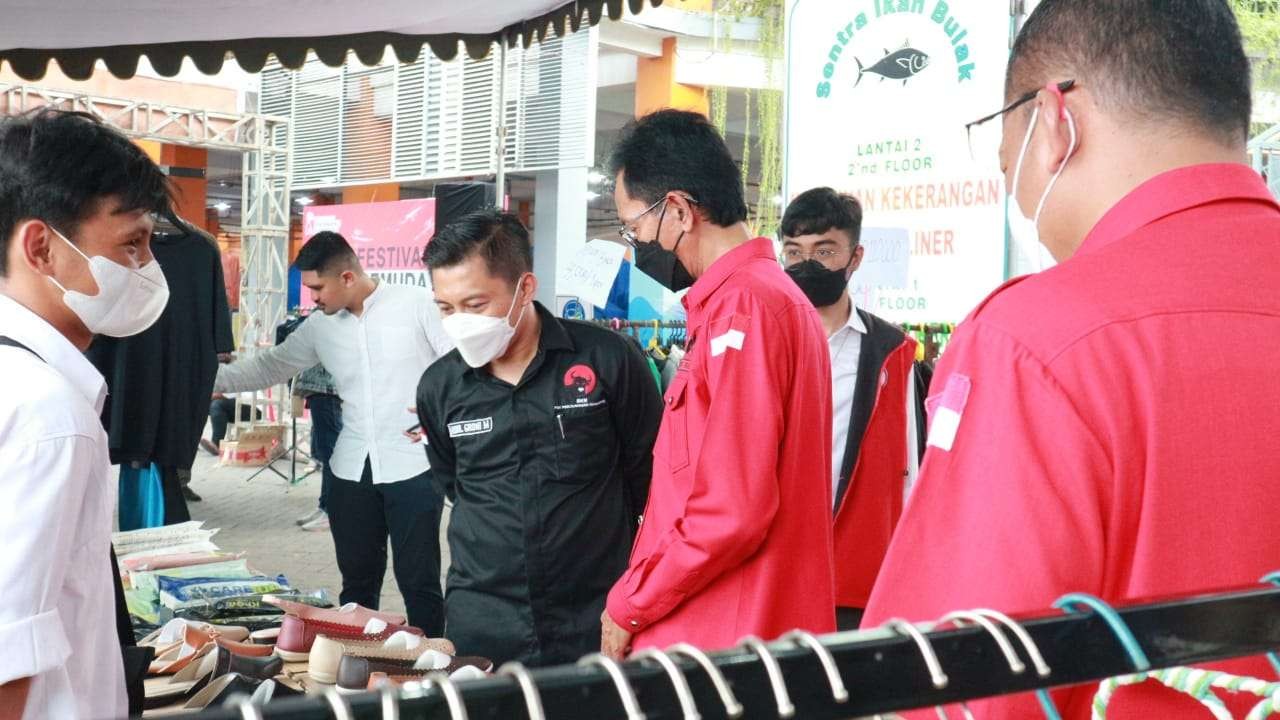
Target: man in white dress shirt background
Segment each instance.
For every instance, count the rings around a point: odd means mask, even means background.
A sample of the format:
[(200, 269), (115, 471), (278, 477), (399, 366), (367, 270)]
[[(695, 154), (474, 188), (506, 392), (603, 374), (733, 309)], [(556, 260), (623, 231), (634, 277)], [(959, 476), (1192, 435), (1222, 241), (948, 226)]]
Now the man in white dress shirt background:
[(841, 630), (856, 629), (905, 502), (905, 496), (917, 474), (923, 441), (924, 412), (920, 402), (926, 394), (914, 365), (917, 344), (894, 325), (854, 305), (848, 289), (850, 279), (860, 266), (865, 252), (861, 242), (862, 208), (854, 197), (823, 187), (805, 191), (791, 202), (782, 218), (783, 263), (787, 272), (816, 307), (828, 336), (833, 386), (832, 486), (836, 576), (837, 627)]
[(378, 609), (385, 568), (389, 536), (397, 584), (404, 598), (409, 622), (433, 637), (442, 636), (444, 620), (439, 533), (443, 501), (432, 485), (424, 447), (405, 432), (415, 421), (413, 410), (418, 381), (428, 366), (452, 349), (429, 291), (416, 287), (383, 284), (365, 273), (349, 243), (338, 233), (322, 232), (310, 238), (293, 262), (320, 312), (314, 313), (279, 345), (219, 369), (214, 391), (223, 393), (264, 389), (287, 381), (305, 369), (321, 363), (332, 375), (343, 406), (344, 424), (325, 472), (330, 475), (329, 517), (342, 584), (340, 601)]
[(0, 120), (0, 399), (0, 625), (0, 720), (57, 718), (75, 720), (122, 717), (129, 712), (120, 641), (117, 635), (109, 554), (116, 490), (100, 413), (107, 392), (105, 380), (82, 354), (96, 334), (124, 337), (142, 332), (158, 319), (168, 300), (168, 286), (150, 251), (151, 217), (169, 206), (169, 184), (160, 169), (133, 143), (88, 116), (47, 110)]

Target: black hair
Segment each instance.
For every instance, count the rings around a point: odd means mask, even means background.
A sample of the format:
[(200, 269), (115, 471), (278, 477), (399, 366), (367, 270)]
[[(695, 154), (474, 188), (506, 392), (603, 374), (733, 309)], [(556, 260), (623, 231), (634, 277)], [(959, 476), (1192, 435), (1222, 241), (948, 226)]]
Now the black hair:
[(797, 196), (787, 207), (780, 224), (781, 235), (785, 238), (792, 238), (814, 234), (822, 234), (834, 229), (845, 232), (851, 241), (851, 246), (856, 248), (859, 243), (863, 212), (859, 201), (853, 196), (839, 193), (828, 187), (818, 187), (806, 191)]
[(322, 231), (312, 236), (301, 248), (294, 262), (294, 266), (301, 271), (314, 271), (321, 275), (327, 275), (348, 270), (355, 270), (360, 267), (354, 251), (344, 237), (338, 233), (330, 231)]
[(450, 223), (437, 232), (427, 245), (423, 257), (424, 264), (431, 270), (457, 266), (478, 255), (484, 259), (489, 273), (516, 284), (524, 274), (531, 272), (533, 266), (532, 249), (528, 232), (518, 216), (495, 209), (485, 209), (471, 212)]
[(1014, 43), (1006, 83), (1006, 97), (1011, 100), (1053, 80), (1075, 79), (1081, 87), (1087, 87), (1100, 106), (1109, 111), (1128, 113), (1140, 121), (1174, 122), (1188, 128), (1197, 128), (1216, 138), (1234, 143), (1248, 138), (1251, 115), (1251, 73), (1235, 15), (1226, 0), (1130, 0), (1118, 4), (1113, 0), (1044, 0), (1029, 17)]
[(143, 210), (163, 214), (171, 205), (172, 189), (164, 173), (138, 146), (91, 115), (44, 108), (0, 120), (0, 278), (8, 275), (7, 259), (9, 244), (18, 225), (29, 220), (41, 220), (73, 239), (81, 224), (97, 212), (100, 201), (110, 198), (118, 201), (117, 214)]
[(743, 192), (741, 173), (722, 137), (705, 116), (698, 113), (668, 109), (655, 112), (627, 125), (612, 152), (608, 167), (610, 177), (615, 179), (620, 171), (628, 195), (649, 204), (656, 203), (670, 191), (683, 191), (690, 195), (712, 223), (724, 228), (746, 220), (748, 211)]

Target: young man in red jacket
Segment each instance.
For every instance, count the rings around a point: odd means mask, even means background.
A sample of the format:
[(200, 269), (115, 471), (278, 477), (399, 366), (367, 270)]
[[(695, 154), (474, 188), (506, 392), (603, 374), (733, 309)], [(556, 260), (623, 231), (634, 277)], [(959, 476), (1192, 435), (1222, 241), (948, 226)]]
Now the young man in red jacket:
[(666, 647), (683, 640), (708, 649), (728, 647), (747, 634), (771, 639), (795, 627), (823, 633), (834, 629), (830, 507), (830, 369), (823, 328), (814, 308), (778, 265), (770, 239), (750, 238), (739, 170), (723, 141), (704, 116), (667, 109), (645, 117), (626, 129), (612, 160), (622, 235), (635, 247), (637, 267), (674, 290), (690, 287), (684, 299), (690, 335), (688, 353), (666, 395), (664, 416), (655, 448), (650, 497), (628, 568), (610, 592), (602, 619), (602, 652), (623, 657), (629, 648)]
[[(1010, 206), (1061, 264), (998, 289), (958, 328), (932, 380), (927, 456), (868, 605), (864, 626), (897, 617), (929, 622), (952, 610), (988, 607), (1011, 613), (1045, 613), (1064, 592), (1088, 592), (1114, 604), (1256, 584), (1280, 559), (1280, 514), (1272, 512), (1280, 480), (1273, 453), (1280, 430), (1280, 378), (1274, 364), (1280, 345), (1280, 209), (1257, 173), (1244, 164), (1251, 114), (1250, 69), (1232, 9), (1222, 0), (1116, 3), (1099, 0), (1044, 0), (1029, 17), (1012, 50), (1006, 89), (1001, 152)], [(1116, 718), (1190, 718), (1204, 710), (1191, 696), (1149, 683), (1119, 689), (1109, 708)], [(1041, 717), (1035, 698), (1022, 695), (970, 704), (976, 717), (995, 719)], [(1096, 685), (1054, 692), (1066, 720), (1089, 719)], [(1214, 665), (1220, 670), (1272, 680), (1276, 674), (1262, 656)], [(1238, 695), (1225, 703), (1240, 718), (1252, 703)]]
[(837, 627), (841, 630), (856, 630), (902, 509), (907, 490), (915, 480), (923, 439), (923, 395), (914, 366), (917, 343), (895, 326), (853, 304), (847, 285), (863, 259), (864, 248), (860, 244), (862, 209), (857, 199), (821, 186), (802, 193), (791, 202), (782, 218), (783, 262), (787, 272), (817, 309), (826, 333), (832, 369), (832, 448), (830, 474), (833, 497)]

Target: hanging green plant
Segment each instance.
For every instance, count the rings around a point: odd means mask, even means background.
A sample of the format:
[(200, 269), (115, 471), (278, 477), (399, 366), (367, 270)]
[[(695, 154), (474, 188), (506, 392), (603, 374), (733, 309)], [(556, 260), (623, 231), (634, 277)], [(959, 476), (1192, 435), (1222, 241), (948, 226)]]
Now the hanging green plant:
[[(728, 52), (732, 47), (731, 31), (734, 24), (747, 17), (760, 20), (758, 51), (765, 63), (765, 89), (755, 91), (744, 89), (746, 124), (744, 132), (742, 165), (744, 188), (748, 187), (752, 176), (753, 144), (758, 150), (759, 185), (756, 203), (749, 223), (756, 234), (767, 235), (774, 233), (778, 225), (780, 209), (775, 199), (781, 191), (783, 98), (781, 91), (772, 89), (776, 84), (776, 66), (783, 56), (784, 28), (784, 0), (719, 0), (713, 9), (718, 31), (711, 44), (716, 52)], [(723, 135), (727, 128), (727, 88), (714, 87), (710, 89), (711, 119)], [(758, 127), (752, 127), (753, 102)]]

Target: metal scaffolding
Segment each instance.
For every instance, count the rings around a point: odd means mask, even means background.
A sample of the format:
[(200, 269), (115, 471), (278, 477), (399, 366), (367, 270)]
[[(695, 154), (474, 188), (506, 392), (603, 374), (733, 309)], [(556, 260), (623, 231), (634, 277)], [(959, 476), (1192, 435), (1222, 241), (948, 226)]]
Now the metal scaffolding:
[(1280, 124), (1276, 124), (1252, 139), (1248, 145), (1249, 156), (1255, 170), (1267, 178), (1269, 187), (1273, 195), (1280, 199)]
[[(288, 251), (290, 224), (290, 141), (289, 122), (286, 118), (246, 113), (213, 112), (145, 101), (113, 98), (21, 85), (0, 83), (0, 115), (14, 115), (44, 107), (87, 113), (131, 138), (202, 148), (240, 152), (243, 159), (240, 302), (241, 331), (238, 344), (243, 354), (252, 354), (258, 349), (274, 345), (274, 331), (286, 315)], [(277, 418), (282, 422), (288, 411), (287, 394), (278, 388), (266, 404), (277, 407)]]

